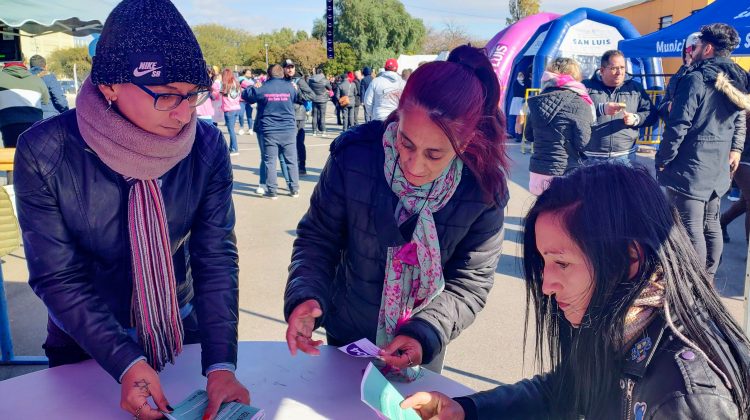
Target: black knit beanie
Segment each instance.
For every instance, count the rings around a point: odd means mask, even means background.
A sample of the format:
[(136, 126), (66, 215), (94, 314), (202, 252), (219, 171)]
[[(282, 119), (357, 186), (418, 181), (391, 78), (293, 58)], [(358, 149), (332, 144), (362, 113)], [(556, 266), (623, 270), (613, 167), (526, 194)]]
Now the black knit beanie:
[(92, 66), (91, 78), (94, 85), (129, 83), (144, 85), (158, 85), (176, 82), (184, 82), (204, 86), (210, 85), (202, 52), (193, 32), (175, 6), (168, 0), (124, 0), (116, 6), (108, 16), (97, 44)]

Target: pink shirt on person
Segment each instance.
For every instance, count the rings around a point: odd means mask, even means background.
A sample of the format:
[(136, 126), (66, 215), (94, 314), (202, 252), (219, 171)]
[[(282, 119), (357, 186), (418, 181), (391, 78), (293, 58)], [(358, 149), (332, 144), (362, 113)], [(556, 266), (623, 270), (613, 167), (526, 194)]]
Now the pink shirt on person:
[(229, 95), (224, 95), (220, 93), (221, 87), (221, 81), (216, 81), (212, 87), (215, 93), (221, 97), (221, 109), (223, 112), (234, 111), (240, 110), (240, 101), (241, 91), (238, 91), (236, 98), (233, 98)]

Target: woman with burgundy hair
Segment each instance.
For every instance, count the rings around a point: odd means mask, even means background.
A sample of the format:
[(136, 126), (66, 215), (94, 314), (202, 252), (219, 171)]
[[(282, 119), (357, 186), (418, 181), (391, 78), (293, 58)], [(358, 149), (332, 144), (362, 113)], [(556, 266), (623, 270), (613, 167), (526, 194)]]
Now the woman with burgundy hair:
[(317, 354), (321, 342), (311, 339), (314, 328), (325, 326), (328, 344), (341, 345), (366, 337), (382, 348), (382, 370), (396, 379), (413, 380), (420, 374), (419, 364), (440, 372), (447, 344), (468, 327), (485, 305), (501, 251), (503, 211), (508, 199), (506, 176), (508, 164), (503, 145), (505, 138), (505, 120), (498, 108), (499, 83), (483, 50), (464, 45), (453, 50), (447, 61), (424, 64), (412, 74), (400, 98), (399, 105), (386, 121), (373, 121), (346, 131), (331, 144), (331, 153), (312, 196), (310, 207), (298, 225), (285, 296), (285, 316), (289, 324), (286, 337), (291, 353)]

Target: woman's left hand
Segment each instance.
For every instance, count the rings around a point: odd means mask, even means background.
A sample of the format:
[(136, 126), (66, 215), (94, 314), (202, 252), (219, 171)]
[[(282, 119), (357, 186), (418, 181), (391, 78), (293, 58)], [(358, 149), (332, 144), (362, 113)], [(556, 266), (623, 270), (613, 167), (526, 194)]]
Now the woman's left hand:
[(401, 369), (422, 364), (422, 346), (418, 341), (410, 337), (401, 335), (394, 338), (393, 341), (380, 351), (380, 356), (385, 363), (396, 368)]
[(248, 405), (250, 404), (250, 396), (249, 392), (236, 378), (234, 373), (230, 371), (220, 370), (209, 372), (206, 390), (208, 395), (208, 405), (203, 416), (203, 420), (213, 420), (218, 412), (221, 404), (225, 402), (237, 402)]

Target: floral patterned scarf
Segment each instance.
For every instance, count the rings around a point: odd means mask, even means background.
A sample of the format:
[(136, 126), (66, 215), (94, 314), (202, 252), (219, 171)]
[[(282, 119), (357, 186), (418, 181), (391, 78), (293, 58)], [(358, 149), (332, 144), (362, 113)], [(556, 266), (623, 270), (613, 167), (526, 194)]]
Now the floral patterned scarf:
[[(460, 183), (463, 163), (458, 157), (454, 158), (437, 179), (420, 187), (409, 184), (398, 164), (398, 154), (396, 147), (398, 124), (394, 122), (388, 126), (383, 136), (383, 145), (385, 152), (384, 174), (393, 191), (398, 197), (400, 202), (395, 216), (399, 225), (403, 224), (411, 215), (418, 214), (416, 226), (410, 242), (402, 246), (388, 248), (383, 292), (379, 315), (376, 344), (382, 348), (393, 340), (399, 326), (430, 303), (444, 288), (444, 279), (442, 269), (440, 247), (433, 214), (443, 208), (453, 195)], [(380, 366), (391, 379), (412, 381), (422, 375), (418, 366), (399, 371)]]

